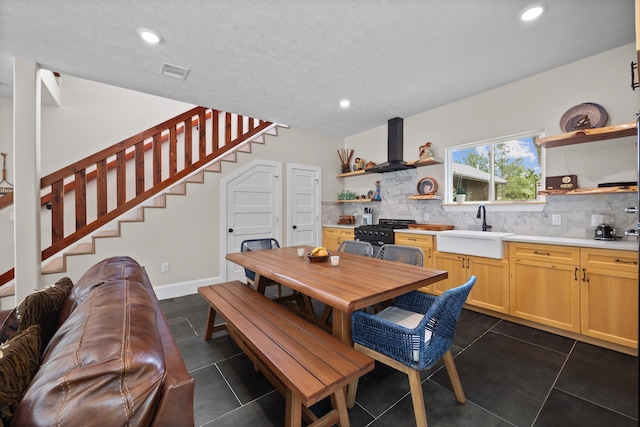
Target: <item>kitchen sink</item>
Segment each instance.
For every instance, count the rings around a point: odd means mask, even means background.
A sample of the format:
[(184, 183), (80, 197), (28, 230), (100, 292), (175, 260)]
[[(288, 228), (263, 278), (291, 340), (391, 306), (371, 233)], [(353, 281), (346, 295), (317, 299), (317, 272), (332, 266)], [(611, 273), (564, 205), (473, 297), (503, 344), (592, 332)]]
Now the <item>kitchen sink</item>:
[(516, 233), (496, 232), (489, 232), (466, 230), (450, 230), (438, 233), (437, 238), (437, 250), (441, 252), (445, 252), (499, 259), (503, 259), (503, 239)]

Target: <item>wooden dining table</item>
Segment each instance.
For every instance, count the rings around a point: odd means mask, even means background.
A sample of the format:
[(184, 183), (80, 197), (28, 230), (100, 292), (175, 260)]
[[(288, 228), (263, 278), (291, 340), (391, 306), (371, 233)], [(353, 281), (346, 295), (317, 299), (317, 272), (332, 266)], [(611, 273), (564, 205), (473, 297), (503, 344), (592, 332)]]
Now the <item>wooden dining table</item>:
[[(255, 272), (254, 287), (263, 294), (266, 283), (272, 280), (333, 308), (332, 327), (332, 334), (347, 344), (352, 345), (351, 332), (351, 315), (354, 311), (378, 304), (398, 296), (447, 278), (449, 274), (445, 271), (345, 253), (330, 252), (331, 255), (339, 255), (339, 266), (332, 266), (330, 261), (322, 262), (311, 262), (306, 255), (298, 258), (297, 251), (298, 246), (227, 254), (225, 259)], [(306, 246), (305, 253), (309, 253), (313, 248)]]

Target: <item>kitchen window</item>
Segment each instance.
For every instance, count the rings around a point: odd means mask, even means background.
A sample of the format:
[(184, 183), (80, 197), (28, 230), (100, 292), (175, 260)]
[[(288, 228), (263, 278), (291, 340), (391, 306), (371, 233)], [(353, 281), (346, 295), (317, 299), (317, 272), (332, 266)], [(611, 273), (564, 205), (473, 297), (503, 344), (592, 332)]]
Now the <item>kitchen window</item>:
[(490, 202), (518, 202), (537, 201), (538, 186), (544, 176), (542, 154), (542, 148), (536, 144), (536, 140), (542, 136), (542, 130), (488, 140), (447, 148), (446, 153), (446, 176), (447, 188), (444, 203), (467, 202), (492, 203)]

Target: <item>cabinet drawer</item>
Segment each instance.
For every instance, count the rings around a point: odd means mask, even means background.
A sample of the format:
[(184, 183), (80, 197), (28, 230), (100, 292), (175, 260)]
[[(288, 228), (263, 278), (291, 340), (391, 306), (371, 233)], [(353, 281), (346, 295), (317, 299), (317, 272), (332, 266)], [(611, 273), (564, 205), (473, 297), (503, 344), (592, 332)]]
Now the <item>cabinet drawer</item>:
[(545, 261), (563, 264), (578, 264), (580, 260), (580, 248), (568, 246), (548, 245), (534, 244), (513, 242), (509, 242), (509, 253), (511, 259), (524, 259), (541, 261)]
[(433, 235), (422, 235), (403, 233), (395, 233), (394, 239), (394, 243), (399, 245), (414, 246), (425, 248), (433, 248)]
[(600, 249), (587, 249), (583, 248), (581, 251), (581, 267), (589, 269), (597, 268), (612, 269), (619, 271), (637, 272), (638, 266), (638, 253), (634, 251), (627, 251)]

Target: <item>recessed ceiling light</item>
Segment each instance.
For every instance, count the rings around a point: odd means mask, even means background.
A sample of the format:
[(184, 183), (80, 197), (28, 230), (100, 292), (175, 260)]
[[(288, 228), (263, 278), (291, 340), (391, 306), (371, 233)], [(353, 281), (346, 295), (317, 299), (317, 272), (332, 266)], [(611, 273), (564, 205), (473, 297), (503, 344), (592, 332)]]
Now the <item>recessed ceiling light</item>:
[(351, 103), (350, 102), (350, 101), (346, 99), (342, 99), (339, 104), (341, 108), (345, 108), (345, 109), (349, 107)]
[(540, 3), (535, 4), (531, 5), (526, 8), (522, 11), (520, 15), (520, 19), (524, 21), (530, 21), (534, 20), (540, 16), (544, 11), (544, 4)]
[(162, 41), (162, 37), (156, 32), (152, 30), (145, 28), (138, 28), (137, 31), (138, 34), (142, 39), (151, 44), (157, 44), (161, 42)]

